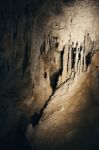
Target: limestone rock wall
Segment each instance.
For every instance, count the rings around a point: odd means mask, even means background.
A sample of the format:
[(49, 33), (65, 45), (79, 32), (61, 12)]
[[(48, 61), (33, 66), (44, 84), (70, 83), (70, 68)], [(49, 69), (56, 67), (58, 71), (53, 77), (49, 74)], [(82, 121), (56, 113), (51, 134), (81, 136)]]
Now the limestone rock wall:
[(41, 110), (52, 95), (65, 83), (66, 93), (68, 90), (71, 86), (75, 77), (80, 75), (85, 72), (87, 72), (90, 66), (92, 57), (94, 52), (99, 49), (99, 16), (98, 18), (99, 10), (99, 0), (67, 0), (62, 1), (58, 0), (27, 0), (15, 1), (11, 0), (7, 1), (1, 0), (0, 4), (0, 101), (1, 99), (0, 108), (0, 118), (4, 118), (0, 122), (0, 129), (1, 137), (6, 135), (13, 127), (21, 116), (30, 116), (34, 114), (34, 112), (40, 112)]
[[(44, 4), (44, 1), (39, 1), (35, 2), (31, 1), (20, 2), (16, 1), (13, 4), (12, 1), (6, 3), (6, 5), (1, 4), (6, 7), (1, 8), (1, 14), (4, 14), (1, 18), (2, 23), (0, 25), (1, 30), (0, 45), (0, 76), (2, 81), (0, 87), (5, 86), (5, 84), (9, 85), (9, 80), (11, 81), (12, 76), (13, 76), (23, 83), (27, 81), (21, 81), (23, 80), (27, 80), (27, 75), (29, 78), (29, 85), (31, 89), (31, 94), (33, 97), (34, 104), (34, 108), (40, 110), (44, 103), (49, 97), (53, 92), (58, 87), (72, 76), (74, 76), (76, 72), (80, 72), (86, 70), (87, 64), (91, 60), (86, 61), (86, 57), (90, 58), (94, 50), (98, 49), (99, 38), (99, 34), (98, 27), (99, 23), (98, 10), (99, 4), (97, 0), (93, 1), (84, 0), (64, 1), (52, 1), (47, 0)], [(38, 3), (43, 4), (41, 7), (37, 6)], [(13, 90), (13, 82), (11, 86)], [(24, 91), (24, 87), (21, 89)]]

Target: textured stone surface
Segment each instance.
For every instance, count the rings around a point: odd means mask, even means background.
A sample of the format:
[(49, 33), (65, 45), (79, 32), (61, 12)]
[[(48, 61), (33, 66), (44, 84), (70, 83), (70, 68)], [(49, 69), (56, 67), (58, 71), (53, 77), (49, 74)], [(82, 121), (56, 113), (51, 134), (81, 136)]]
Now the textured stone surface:
[[(64, 143), (71, 145), (71, 143), (77, 144), (79, 137), (83, 138), (81, 130), (85, 131), (93, 124), (94, 116), (94, 110), (97, 117), (98, 101), (99, 93), (98, 81), (99, 72), (98, 57), (99, 43), (99, 1), (97, 0), (73, 0), (67, 1), (57, 0), (18, 0), (13, 2), (12, 0), (1, 0), (0, 5), (0, 118), (2, 118), (0, 121), (0, 144), (4, 142), (3, 146), (7, 144), (11, 146), (15, 138), (16, 130), (21, 117), (27, 117), (26, 122), (28, 122), (29, 117), (33, 116), (36, 111), (39, 117), (39, 118), (33, 130), (33, 141), (29, 135), (31, 128), (30, 122), (26, 134), (27, 139), (31, 142), (34, 150), (35, 148), (35, 143), (37, 149), (57, 149), (58, 145), (60, 150), (67, 148)], [(24, 123), (23, 128), (28, 125), (28, 123)], [(74, 137), (77, 137), (76, 142), (75, 141)], [(86, 117), (86, 113), (90, 115)], [(24, 145), (22, 149), (25, 149)], [(90, 61), (92, 57), (92, 62)]]

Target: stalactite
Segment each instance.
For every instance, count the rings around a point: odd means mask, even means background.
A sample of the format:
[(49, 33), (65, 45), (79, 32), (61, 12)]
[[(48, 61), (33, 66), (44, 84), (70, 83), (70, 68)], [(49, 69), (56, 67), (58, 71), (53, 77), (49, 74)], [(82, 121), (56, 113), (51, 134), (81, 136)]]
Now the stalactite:
[[(49, 69), (44, 69), (44, 73), (43, 74), (46, 81), (46, 78), (44, 74), (47, 73), (47, 76), (49, 73), (49, 81), (52, 87), (53, 91), (57, 88), (62, 84), (65, 82), (67, 82), (67, 90), (73, 83), (75, 78), (75, 74), (79, 75), (85, 71), (87, 71), (87, 69), (91, 62), (91, 56), (93, 51), (94, 45), (93, 47), (93, 42), (90, 37), (89, 34), (86, 34), (86, 36), (84, 36), (84, 40), (81, 42), (83, 43), (73, 42), (70, 36), (70, 40), (64, 45), (62, 50), (61, 50), (58, 49), (59, 41), (59, 37), (52, 34), (52, 32), (50, 32), (44, 39), (41, 45), (40, 51), (42, 58), (42, 59), (44, 62), (44, 64), (48, 63), (49, 65)], [(57, 53), (55, 53), (59, 50), (60, 60), (57, 61), (58, 57)], [(58, 64), (58, 69), (54, 70), (56, 69), (52, 67), (54, 66), (55, 68)], [(50, 68), (53, 68), (52, 70), (50, 73)]]
[(89, 66), (91, 62), (92, 55), (95, 47), (94, 44), (95, 42), (92, 41), (90, 36), (88, 33), (87, 36), (84, 37), (84, 40), (81, 44), (77, 42), (75, 43), (70, 39), (68, 43), (68, 44), (65, 45), (63, 60), (63, 70), (62, 75), (63, 76), (59, 77), (59, 81), (58, 85), (62, 84), (63, 83), (69, 79), (71, 79), (71, 75), (74, 74), (74, 77), (76, 72), (79, 75), (85, 71), (87, 71), (87, 69)]

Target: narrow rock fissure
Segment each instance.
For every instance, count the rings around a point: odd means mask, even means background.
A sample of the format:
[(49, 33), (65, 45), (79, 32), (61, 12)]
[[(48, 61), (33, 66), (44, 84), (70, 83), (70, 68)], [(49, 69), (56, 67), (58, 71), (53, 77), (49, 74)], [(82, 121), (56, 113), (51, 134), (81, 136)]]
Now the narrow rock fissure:
[(55, 72), (57, 73), (54, 73), (50, 79), (51, 83), (51, 88), (52, 86), (53, 92), (54, 92), (57, 86), (58, 79), (60, 74), (59, 75), (59, 71)]
[(64, 47), (63, 50), (61, 52), (60, 58), (61, 60), (60, 65), (59, 74), (62, 75), (63, 69), (63, 61), (64, 51)]
[[(33, 127), (33, 128), (38, 125), (41, 118), (43, 114), (45, 108), (46, 108), (48, 104), (51, 99), (51, 97), (55, 94), (53, 93), (45, 103), (43, 107), (38, 114), (36, 111), (33, 116), (29, 119), (28, 119), (25, 117), (21, 118), (19, 122), (19, 126), (17, 130), (17, 135), (18, 145), (21, 145), (24, 149), (24, 144), (25, 142), (25, 147), (27, 147), (27, 149), (31, 150), (32, 149), (27, 140), (25, 136), (26, 129), (29, 123), (31, 123)], [(34, 149), (35, 147), (35, 150), (36, 150), (36, 145), (35, 145)]]
[(53, 93), (45, 103), (42, 109), (41, 109), (39, 113), (35, 112), (33, 116), (31, 118), (31, 122), (33, 126), (34, 127), (38, 125), (41, 118), (43, 114), (44, 110), (47, 106), (49, 102), (51, 99), (51, 97), (55, 94)]

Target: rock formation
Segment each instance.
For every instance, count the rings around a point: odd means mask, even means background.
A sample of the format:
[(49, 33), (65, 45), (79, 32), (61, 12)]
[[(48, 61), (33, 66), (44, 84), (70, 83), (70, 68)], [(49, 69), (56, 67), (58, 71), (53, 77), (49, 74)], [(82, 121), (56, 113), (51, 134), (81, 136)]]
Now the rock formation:
[(99, 136), (99, 122), (98, 117), (99, 113), (98, 109), (99, 89), (99, 31), (98, 27), (99, 25), (99, 19), (98, 15), (99, 11), (99, 4), (98, 0), (23, 0), (14, 0), (1, 0), (0, 5), (0, 102), (0, 147), (5, 150), (9, 149), (24, 150), (22, 149), (31, 150), (29, 149), (38, 150), (59, 150), (57, 149), (66, 150), (64, 149), (70, 150), (95, 149), (99, 148), (98, 140)]

